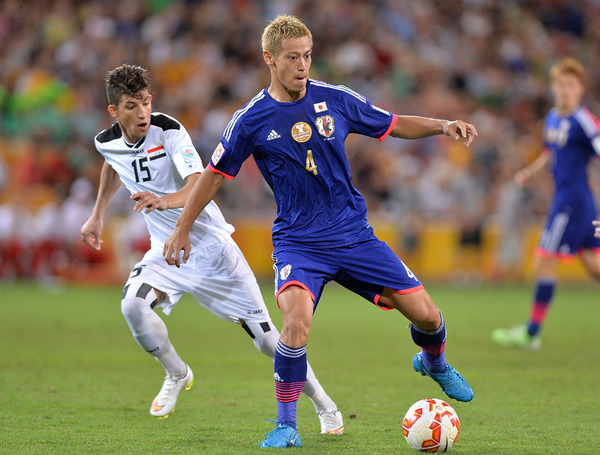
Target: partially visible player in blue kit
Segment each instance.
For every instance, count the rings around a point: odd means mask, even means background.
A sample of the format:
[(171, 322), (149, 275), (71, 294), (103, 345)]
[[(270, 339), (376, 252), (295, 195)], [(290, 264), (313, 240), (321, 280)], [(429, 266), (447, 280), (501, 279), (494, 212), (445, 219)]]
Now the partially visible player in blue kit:
[(477, 135), (476, 127), (462, 121), (451, 121), (411, 116), (398, 116), (372, 105), (362, 96), (347, 88), (309, 79), (312, 49), (312, 34), (300, 20), (292, 16), (279, 16), (266, 27), (262, 37), (263, 57), (270, 70), (271, 83), (232, 117), (207, 169), (199, 179), (164, 249), (166, 262), (179, 266), (190, 254), (188, 230), (204, 206), (213, 198), (224, 179), (233, 179), (246, 159), (252, 154), (265, 180), (273, 191), (278, 209), (273, 228), (273, 237), (277, 302), (282, 312), (283, 326), (275, 358), (275, 381), (278, 406), (277, 427), (261, 442), (260, 447), (296, 447), (301, 444), (296, 425), (296, 403), (306, 377), (306, 346), (313, 316), (326, 283), (334, 280), (383, 309), (396, 309), (410, 320), (413, 341), (423, 349), (413, 357), (413, 366), (416, 371), (434, 379), (451, 398), (470, 402), (474, 393), (464, 378), (446, 362), (444, 354), (446, 331), (442, 315), (416, 277), (385, 243), (378, 240), (368, 222), (365, 201), (352, 184), (344, 143), (349, 133), (358, 133), (383, 140), (388, 136), (415, 139), (444, 133), (456, 140), (463, 136), (468, 147)]
[(524, 186), (532, 175), (542, 169), (550, 162), (555, 186), (555, 195), (546, 225), (536, 252), (536, 284), (533, 302), (528, 323), (509, 329), (497, 329), (492, 332), (492, 338), (503, 346), (517, 346), (535, 351), (541, 347), (540, 330), (545, 320), (553, 297), (556, 284), (556, 266), (561, 261), (570, 262), (577, 253), (590, 275), (600, 279), (600, 240), (594, 237), (593, 221), (597, 213), (593, 196), (588, 182), (587, 169), (590, 160), (600, 154), (600, 122), (589, 110), (580, 104), (585, 90), (585, 72), (581, 64), (573, 58), (565, 58), (554, 65), (550, 72), (550, 84), (554, 99), (554, 107), (546, 117), (544, 128), (544, 151), (536, 160), (515, 175), (516, 182)]

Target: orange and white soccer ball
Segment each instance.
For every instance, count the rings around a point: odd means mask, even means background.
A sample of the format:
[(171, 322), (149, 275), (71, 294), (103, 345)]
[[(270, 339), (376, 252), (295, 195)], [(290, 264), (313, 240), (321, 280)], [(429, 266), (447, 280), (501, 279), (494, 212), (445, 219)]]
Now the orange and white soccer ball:
[(457, 414), (453, 408), (443, 400), (432, 398), (418, 401), (410, 407), (405, 416), (403, 422), (403, 433), (409, 446), (415, 450), (421, 452), (444, 452), (449, 450), (453, 447), (460, 432), (460, 422)]

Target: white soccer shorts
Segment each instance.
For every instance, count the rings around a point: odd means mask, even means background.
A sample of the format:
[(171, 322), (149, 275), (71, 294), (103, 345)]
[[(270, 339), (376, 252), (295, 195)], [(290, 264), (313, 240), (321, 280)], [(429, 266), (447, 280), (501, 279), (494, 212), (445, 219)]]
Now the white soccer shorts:
[(134, 283), (145, 283), (167, 294), (167, 299), (157, 304), (168, 315), (184, 293), (188, 293), (200, 304), (214, 315), (226, 321), (238, 323), (258, 323), (270, 321), (270, 317), (255, 277), (238, 246), (231, 238), (227, 237), (220, 243), (192, 250), (189, 260), (179, 268), (167, 264), (163, 256), (162, 247), (152, 247), (137, 264), (132, 271), (126, 285)]

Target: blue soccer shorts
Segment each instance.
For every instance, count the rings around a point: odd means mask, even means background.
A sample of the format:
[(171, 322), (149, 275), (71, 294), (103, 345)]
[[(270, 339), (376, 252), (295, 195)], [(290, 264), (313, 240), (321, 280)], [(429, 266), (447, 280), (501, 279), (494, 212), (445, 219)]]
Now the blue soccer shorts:
[(347, 246), (332, 248), (312, 248), (306, 245), (288, 244), (277, 246), (273, 254), (275, 277), (275, 293), (276, 297), (289, 286), (298, 285), (310, 293), (316, 309), (325, 285), (330, 281), (334, 281), (366, 299), (383, 309), (389, 310), (389, 307), (379, 302), (383, 289), (387, 287), (401, 294), (409, 294), (423, 289), (423, 285), (411, 271), (396, 255), (386, 243), (379, 240), (373, 235), (371, 239)]
[(592, 222), (596, 216), (595, 211), (591, 210), (574, 211), (563, 208), (553, 208), (549, 216), (539, 244), (536, 250), (537, 256), (553, 258), (566, 262), (570, 262), (574, 255), (585, 249), (593, 250), (600, 255), (600, 240), (594, 236), (594, 229)]

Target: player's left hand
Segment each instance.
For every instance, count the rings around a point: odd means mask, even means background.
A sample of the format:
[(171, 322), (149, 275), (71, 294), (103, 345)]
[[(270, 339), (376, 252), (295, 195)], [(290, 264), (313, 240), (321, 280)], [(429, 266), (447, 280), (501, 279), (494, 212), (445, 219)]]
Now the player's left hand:
[[(184, 232), (176, 227), (175, 229), (165, 243), (163, 250), (163, 255), (166, 261), (170, 265), (174, 265), (179, 268), (182, 263), (186, 263), (189, 258), (191, 249), (191, 245), (189, 237), (189, 231)], [(183, 249), (183, 255), (180, 254)]]
[(165, 210), (168, 208), (164, 200), (160, 197), (150, 192), (145, 191), (141, 192), (137, 192), (130, 196), (131, 199), (137, 202), (134, 207), (134, 211), (140, 212), (145, 209), (146, 209), (144, 213), (149, 213), (154, 210)]
[(595, 220), (594, 222), (593, 220), (593, 225), (596, 226), (595, 229), (594, 236), (598, 238), (600, 238), (600, 220)]
[(465, 147), (469, 147), (473, 141), (478, 135), (477, 131), (474, 125), (465, 122), (461, 120), (456, 120), (454, 121), (450, 121), (445, 123), (443, 127), (443, 133), (451, 137), (455, 140), (457, 140), (461, 137), (466, 138), (464, 145)]

